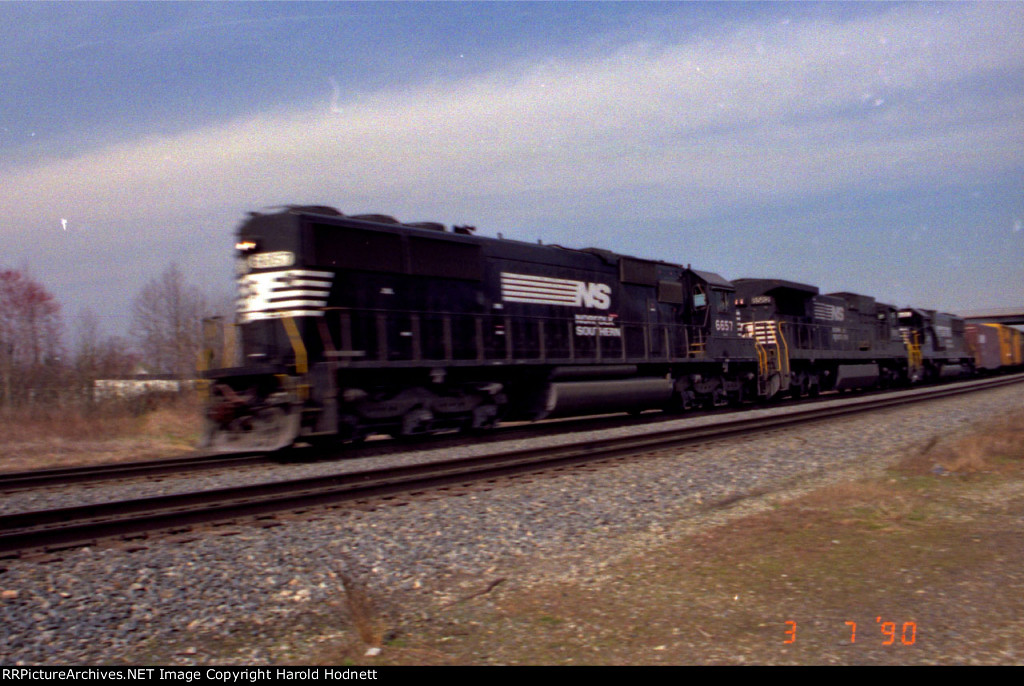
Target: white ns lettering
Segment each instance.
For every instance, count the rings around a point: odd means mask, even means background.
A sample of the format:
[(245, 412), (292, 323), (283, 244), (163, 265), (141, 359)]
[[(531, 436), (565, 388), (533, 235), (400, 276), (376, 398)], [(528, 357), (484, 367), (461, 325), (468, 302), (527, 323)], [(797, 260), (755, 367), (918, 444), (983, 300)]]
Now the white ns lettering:
[(610, 286), (598, 283), (586, 283), (578, 282), (576, 299), (577, 307), (581, 305), (590, 308), (605, 310), (609, 309), (610, 305)]

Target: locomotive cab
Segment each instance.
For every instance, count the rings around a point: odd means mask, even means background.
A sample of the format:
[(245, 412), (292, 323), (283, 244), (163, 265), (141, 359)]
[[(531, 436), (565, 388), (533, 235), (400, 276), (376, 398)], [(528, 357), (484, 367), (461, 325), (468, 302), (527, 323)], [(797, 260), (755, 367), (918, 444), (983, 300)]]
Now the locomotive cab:
[(967, 341), (964, 321), (954, 315), (923, 309), (906, 308), (898, 312), (899, 329), (910, 355), (909, 373), (912, 380), (931, 379), (958, 376), (973, 372), (975, 361)]
[(691, 345), (691, 353), (702, 353), (708, 356), (718, 356), (728, 358), (749, 356), (749, 350), (739, 333), (736, 304), (736, 288), (733, 283), (714, 273), (687, 268), (682, 274), (680, 280), (687, 295), (682, 306), (680, 315), (682, 322), (697, 332)]
[(220, 345), (208, 346), (203, 358), (219, 363), (204, 371), (207, 398), (206, 426), (200, 446), (220, 450), (275, 450), (291, 444), (299, 432), (302, 419), (300, 401), (309, 394), (309, 386), (303, 380), (309, 369), (309, 318), (316, 315), (326, 303), (331, 289), (331, 273), (310, 268), (305, 264), (301, 226), (296, 215), (289, 211), (270, 215), (254, 213), (239, 228), (235, 245), (238, 294), (235, 323), (229, 327), (221, 326), (220, 336), (225, 350), (223, 355), (210, 354)]

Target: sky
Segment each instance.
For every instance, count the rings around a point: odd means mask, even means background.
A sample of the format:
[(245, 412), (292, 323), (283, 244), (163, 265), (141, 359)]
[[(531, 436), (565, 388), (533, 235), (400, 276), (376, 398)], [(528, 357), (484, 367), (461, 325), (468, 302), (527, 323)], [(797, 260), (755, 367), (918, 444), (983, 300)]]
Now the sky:
[(884, 302), (953, 312), (1024, 305), (1024, 3), (961, 3), (301, 2), (0, 2), (0, 268), (25, 268), (60, 300), (68, 330), (89, 309), (109, 334), (128, 335), (132, 300), (148, 281), (176, 262), (190, 281), (212, 295), (233, 293), (233, 232), (248, 212), (283, 204), (329, 204), (347, 214), (384, 213), (404, 220), (476, 225), (479, 235), (602, 249), (696, 267), (726, 276), (779, 278), (871, 295)]

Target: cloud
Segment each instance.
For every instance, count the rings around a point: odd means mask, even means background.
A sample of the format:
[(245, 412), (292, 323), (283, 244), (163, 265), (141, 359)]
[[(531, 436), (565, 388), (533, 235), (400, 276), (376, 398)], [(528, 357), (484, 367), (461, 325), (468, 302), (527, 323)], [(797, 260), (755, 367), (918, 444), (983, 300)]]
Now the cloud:
[(1021, 166), (1021, 132), (1024, 8), (1014, 4), (897, 6), (893, 11), (846, 21), (799, 21), (751, 25), (679, 44), (636, 43), (599, 58), (553, 59), (452, 82), (436, 81), (412, 89), (365, 93), (334, 104), (326, 91), (323, 102), (248, 117), (182, 134), (133, 140), (69, 158), (6, 166), (0, 199), (14, 233), (29, 234), (38, 216), (82, 216), (89, 225), (149, 226), (166, 219), (287, 202), (370, 203), (354, 210), (471, 207), (480, 212), (511, 209), (522, 219), (553, 212), (568, 200), (601, 213), (628, 197), (652, 212), (694, 218), (732, 204), (770, 203), (829, 190), (949, 182)]

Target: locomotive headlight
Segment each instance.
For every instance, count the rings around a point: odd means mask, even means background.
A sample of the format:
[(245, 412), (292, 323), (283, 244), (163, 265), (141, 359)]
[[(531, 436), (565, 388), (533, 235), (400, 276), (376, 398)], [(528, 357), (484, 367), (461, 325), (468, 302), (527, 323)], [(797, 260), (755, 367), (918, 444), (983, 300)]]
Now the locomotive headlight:
[(255, 249), (257, 246), (256, 242), (247, 240), (245, 241), (240, 241), (235, 243), (235, 249), (243, 252), (247, 252)]

